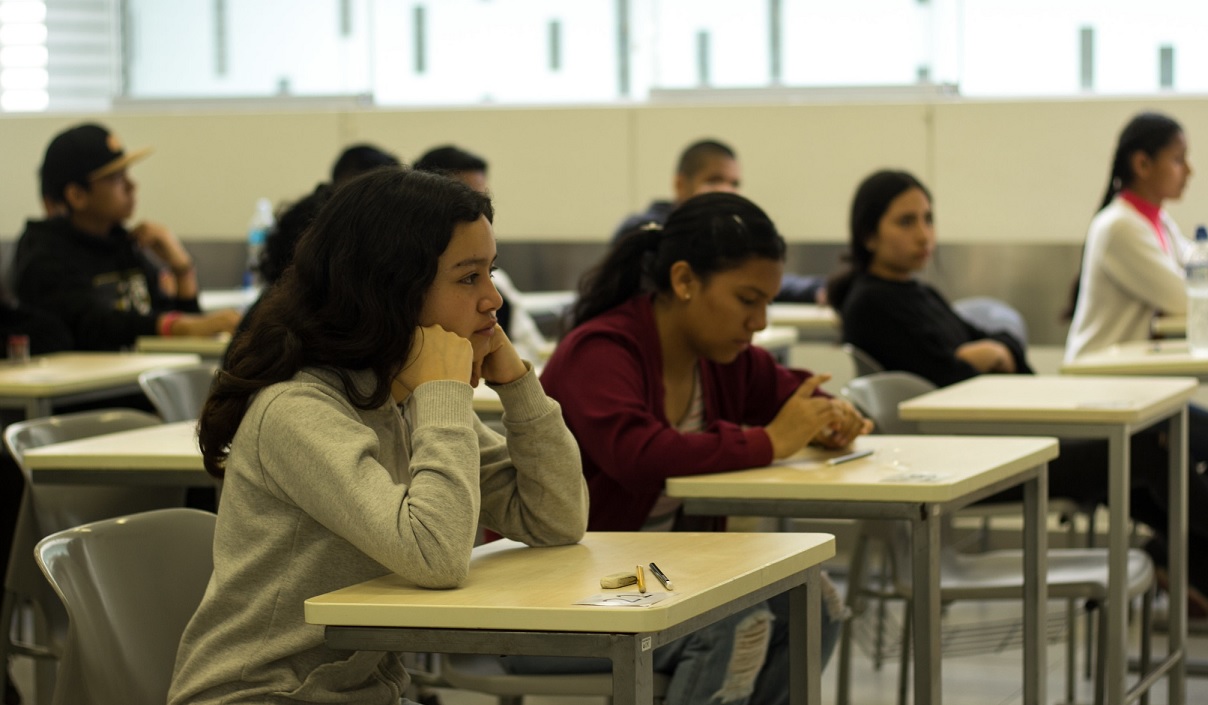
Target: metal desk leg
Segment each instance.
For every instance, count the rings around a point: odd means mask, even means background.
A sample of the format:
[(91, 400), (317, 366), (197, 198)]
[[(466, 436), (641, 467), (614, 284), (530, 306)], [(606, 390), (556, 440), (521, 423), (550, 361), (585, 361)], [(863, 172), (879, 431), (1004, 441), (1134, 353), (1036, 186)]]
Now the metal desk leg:
[(806, 669), (790, 668), (789, 705), (813, 705), (821, 703), (821, 568), (809, 568), (807, 584), (789, 590), (789, 664), (806, 664)]
[(1109, 465), (1109, 501), (1110, 515), (1109, 538), (1109, 587), (1107, 604), (1101, 608), (1107, 609), (1106, 638), (1100, 642), (1106, 646), (1105, 703), (1121, 703), (1125, 702), (1127, 670), (1127, 590), (1130, 508), (1130, 440), (1131, 429), (1123, 426), (1113, 429), (1108, 439)]
[(653, 637), (649, 634), (636, 634), (614, 640), (611, 649), (613, 695), (612, 702), (616, 705), (648, 705), (653, 702)]
[(1024, 484), (1024, 654), (1024, 703), (1032, 705), (1043, 705), (1047, 700), (1046, 617), (1047, 583), (1047, 464), (1039, 466), (1037, 476)]
[(1169, 474), (1169, 524), (1167, 534), (1170, 587), (1168, 625), (1169, 652), (1183, 654), (1168, 675), (1169, 703), (1185, 704), (1187, 604), (1188, 557), (1186, 536), (1188, 531), (1188, 412), (1185, 406), (1179, 414), (1172, 416), (1168, 422)]
[(934, 516), (934, 507), (922, 504), (919, 518), (912, 521), (912, 560), (914, 589), (912, 612), (915, 651), (914, 672), (915, 702), (940, 705), (942, 686), (940, 671), (941, 646), (940, 639), (940, 581), (939, 558), (941, 534), (939, 517)]

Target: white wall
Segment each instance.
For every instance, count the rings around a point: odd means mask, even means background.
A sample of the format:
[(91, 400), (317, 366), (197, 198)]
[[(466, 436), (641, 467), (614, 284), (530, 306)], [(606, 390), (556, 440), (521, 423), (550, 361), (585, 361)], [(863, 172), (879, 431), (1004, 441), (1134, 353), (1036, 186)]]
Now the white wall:
[[(1186, 127), (1195, 166), (1197, 138), (1208, 140), (1208, 99), (1173, 98), (1165, 100), (961, 101), (890, 105), (662, 106), (569, 108), (134, 114), (116, 113), (102, 117), (130, 147), (154, 145), (156, 153), (131, 171), (139, 186), (139, 216), (165, 221), (186, 239), (240, 239), (258, 195), (277, 201), (297, 198), (325, 178), (331, 162), (344, 145), (357, 141), (375, 141), (410, 162), (431, 145), (454, 141), (489, 158), (500, 236), (515, 240), (603, 241), (622, 216), (669, 192), (676, 155), (691, 140), (711, 135), (732, 143), (743, 161), (745, 193), (766, 209), (792, 242), (843, 241), (849, 201), (857, 181), (873, 169), (886, 166), (911, 169), (933, 188), (940, 241), (980, 243), (1078, 243), (1102, 193), (1117, 132), (1131, 115), (1146, 108), (1173, 114)], [(39, 215), (36, 171), (46, 144), (57, 131), (84, 118), (63, 116), (0, 117), (0, 153), (5, 154), (0, 193), (0, 235), (15, 238), (24, 218)], [(1169, 208), (1185, 230), (1208, 220), (1207, 186), (1194, 176), (1182, 202)]]

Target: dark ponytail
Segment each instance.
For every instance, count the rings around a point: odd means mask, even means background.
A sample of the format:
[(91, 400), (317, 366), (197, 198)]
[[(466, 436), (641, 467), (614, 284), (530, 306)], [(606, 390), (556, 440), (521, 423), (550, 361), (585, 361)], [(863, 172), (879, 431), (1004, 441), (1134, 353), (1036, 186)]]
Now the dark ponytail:
[(827, 285), (827, 300), (835, 310), (841, 309), (857, 275), (866, 272), (872, 263), (872, 254), (867, 247), (867, 241), (877, 233), (882, 219), (893, 201), (905, 192), (916, 188), (920, 190), (931, 200), (931, 193), (912, 173), (898, 170), (880, 170), (865, 178), (858, 187), (852, 201), (849, 219), (849, 250), (844, 257), (850, 266), (848, 270), (832, 278)]
[(580, 283), (580, 293), (572, 313), (571, 328), (575, 327), (617, 306), (642, 291), (665, 292), (670, 290), (670, 268), (677, 262), (686, 261), (698, 276), (707, 279), (711, 274), (735, 268), (755, 257), (784, 261), (786, 247), (784, 241), (767, 215), (755, 204), (736, 194), (713, 191), (690, 198), (673, 211), (662, 228), (643, 226), (624, 235), (603, 262), (585, 274)]
[(1144, 112), (1131, 119), (1120, 134), (1113, 159), (1108, 183), (1104, 197), (1099, 209), (1106, 207), (1121, 190), (1130, 186), (1135, 177), (1132, 171), (1132, 157), (1136, 152), (1141, 151), (1151, 158), (1156, 158), (1159, 152), (1170, 144), (1183, 130), (1179, 123), (1166, 115), (1154, 112)]

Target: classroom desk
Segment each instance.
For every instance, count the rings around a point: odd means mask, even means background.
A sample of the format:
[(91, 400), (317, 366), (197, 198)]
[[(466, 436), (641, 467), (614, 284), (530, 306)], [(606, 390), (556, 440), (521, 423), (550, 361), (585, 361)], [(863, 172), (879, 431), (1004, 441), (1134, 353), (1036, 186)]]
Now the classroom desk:
[(138, 353), (185, 353), (196, 354), (204, 360), (218, 361), (224, 356), (231, 339), (230, 334), (222, 334), (214, 336), (141, 336), (137, 338), (135, 348)]
[(151, 369), (182, 367), (200, 363), (199, 356), (192, 354), (152, 354), (96, 352), (62, 352), (34, 357), (26, 364), (0, 364), (0, 408), (23, 409), (27, 419), (51, 415), (54, 403), (78, 403), (141, 393), (137, 381), (140, 374)]
[(989, 435), (1046, 435), (1064, 438), (1106, 438), (1109, 450), (1109, 578), (1106, 703), (1125, 703), (1127, 673), (1127, 559), (1130, 513), (1130, 444), (1132, 435), (1161, 423), (1166, 425), (1171, 452), (1168, 470), (1170, 483), (1168, 536), (1170, 559), (1169, 656), (1154, 668), (1150, 685), (1164, 674), (1169, 681), (1170, 703), (1185, 703), (1187, 546), (1187, 404), (1197, 386), (1194, 379), (1175, 377), (1168, 378), (983, 375), (917, 397), (898, 405), (901, 419), (919, 422), (923, 432)]
[[(1046, 693), (1045, 626), (1047, 539), (1044, 529), (1047, 501), (1046, 463), (1057, 456), (1057, 442), (1050, 438), (995, 438), (875, 435), (858, 438), (855, 448), (875, 450), (871, 457), (829, 467), (824, 460), (845, 453), (812, 448), (769, 467), (725, 473), (669, 478), (666, 487), (667, 495), (681, 499), (686, 512), (694, 514), (827, 518), (898, 519), (911, 522), (914, 596), (913, 611), (915, 663), (914, 703), (941, 703), (940, 568), (941, 519), (958, 508), (1020, 483), (1025, 483), (1025, 548), (1024, 689), (1026, 703), (1042, 704)], [(838, 702), (847, 702), (850, 694), (840, 692)]]
[(840, 333), (840, 319), (832, 307), (805, 303), (771, 303), (768, 309), (768, 321), (771, 326), (787, 326), (797, 329), (799, 340), (828, 341), (837, 341)]
[[(819, 564), (834, 554), (834, 537), (828, 534), (796, 534), (641, 532), (590, 533), (577, 545), (533, 549), (505, 539), (474, 548), (466, 584), (450, 591), (415, 588), (394, 574), (306, 600), (306, 622), (326, 626), (327, 647), (339, 650), (373, 650), (524, 655), (596, 656), (613, 660), (613, 701), (618, 705), (652, 703), (652, 651), (657, 648), (737, 611), (786, 591), (790, 594), (790, 660), (807, 666), (790, 670), (790, 703), (820, 703), (820, 631)], [(600, 577), (652, 562), (659, 564), (676, 588), (667, 598), (642, 608), (573, 605), (594, 594), (635, 590), (606, 591), (599, 588)], [(663, 587), (651, 579), (647, 590), (661, 594)]]
[(573, 304), (578, 293), (573, 290), (556, 290), (558, 291), (519, 292), (519, 305), (525, 309), (530, 315), (537, 316), (545, 315), (550, 316), (561, 316), (564, 311)]
[(201, 310), (206, 313), (220, 310), (233, 309), (243, 312), (260, 297), (261, 290), (258, 286), (257, 287), (242, 288), (218, 290), (203, 290), (199, 292), (198, 303)]
[(48, 445), (26, 451), (25, 463), (30, 470), (32, 481), (37, 484), (65, 483), (70, 484), (209, 486), (215, 481), (205, 472), (196, 436), (196, 421), (183, 421), (108, 434)]
[(1161, 340), (1157, 341), (1136, 341), (1114, 345), (1099, 351), (1085, 354), (1071, 362), (1063, 363), (1060, 370), (1063, 374), (1076, 375), (1103, 375), (1180, 376), (1197, 377), (1201, 383), (1208, 382), (1208, 358), (1195, 357), (1191, 354), (1186, 340)]

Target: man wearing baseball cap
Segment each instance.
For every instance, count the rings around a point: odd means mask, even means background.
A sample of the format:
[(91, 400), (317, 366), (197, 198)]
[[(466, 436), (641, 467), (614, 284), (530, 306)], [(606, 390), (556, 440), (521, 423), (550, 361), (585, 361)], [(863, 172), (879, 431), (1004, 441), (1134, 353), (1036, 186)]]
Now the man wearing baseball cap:
[[(201, 315), (197, 300), (197, 281), (192, 258), (172, 232), (160, 224), (144, 222), (128, 229), (124, 225), (135, 208), (135, 186), (126, 167), (148, 155), (148, 149), (127, 152), (114, 134), (98, 124), (80, 124), (61, 133), (49, 143), (40, 171), (43, 201), (59, 205), (46, 220), (29, 221), (17, 245), (13, 268), (14, 289), (19, 300), (57, 315), (72, 332), (78, 350), (115, 350), (132, 346), (139, 335), (208, 335), (232, 331), (240, 315), (232, 310)], [(175, 291), (171, 297), (160, 287), (159, 273), (161, 266), (170, 272)]]

